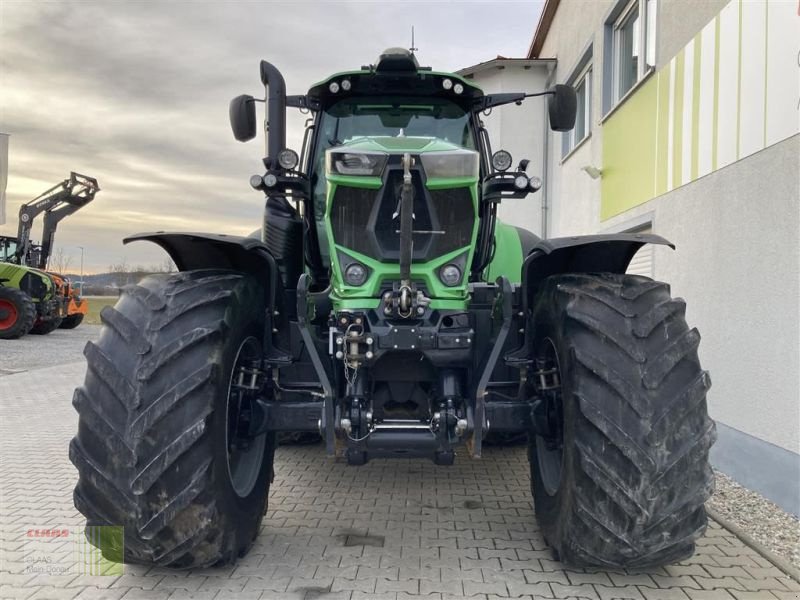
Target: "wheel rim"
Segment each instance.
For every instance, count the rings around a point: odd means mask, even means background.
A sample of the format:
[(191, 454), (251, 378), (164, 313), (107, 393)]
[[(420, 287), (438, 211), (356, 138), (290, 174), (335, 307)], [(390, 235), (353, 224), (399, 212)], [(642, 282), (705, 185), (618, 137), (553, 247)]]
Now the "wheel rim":
[[(563, 408), (561, 386), (556, 389), (548, 391), (546, 395), (548, 421), (551, 425), (552, 436), (545, 437), (537, 435), (535, 441), (536, 445), (539, 473), (546, 492), (552, 497), (558, 492), (562, 475), (564, 454), (563, 449)], [(547, 338), (542, 349), (542, 355), (539, 357), (546, 369), (553, 369), (560, 384), (563, 380), (556, 349), (552, 340)]]
[(5, 330), (10, 328), (18, 321), (18, 312), (16, 306), (11, 301), (4, 299), (0, 299), (0, 330)]
[(253, 489), (260, 473), (266, 441), (266, 434), (251, 438), (244, 435), (247, 430), (252, 412), (251, 400), (236, 384), (235, 380), (241, 368), (245, 367), (261, 356), (260, 346), (256, 338), (251, 336), (242, 342), (237, 352), (229, 382), (226, 405), (226, 444), (227, 468), (230, 481), (235, 492), (240, 497), (246, 497)]

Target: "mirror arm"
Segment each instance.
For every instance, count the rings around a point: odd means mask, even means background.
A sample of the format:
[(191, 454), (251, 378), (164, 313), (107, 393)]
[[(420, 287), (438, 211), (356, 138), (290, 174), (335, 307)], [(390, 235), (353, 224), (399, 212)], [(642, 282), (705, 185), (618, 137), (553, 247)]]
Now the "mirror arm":
[(554, 90), (547, 90), (541, 92), (526, 94), (522, 92), (493, 94), (485, 96), (476, 100), (473, 110), (478, 112), (499, 106), (515, 103), (519, 105), (526, 98), (543, 96), (556, 94)]
[(286, 97), (286, 105), (287, 107), (303, 109), (311, 109), (308, 102), (308, 97), (304, 95), (291, 95)]
[(546, 90), (546, 91), (528, 94), (527, 93), (524, 97), (526, 98), (533, 97), (538, 97), (548, 95), (554, 95), (556, 91), (550, 90)]
[(498, 106), (513, 103), (521, 102), (525, 97), (525, 93), (502, 93), (498, 94), (489, 95), (476, 99), (473, 110), (479, 112)]

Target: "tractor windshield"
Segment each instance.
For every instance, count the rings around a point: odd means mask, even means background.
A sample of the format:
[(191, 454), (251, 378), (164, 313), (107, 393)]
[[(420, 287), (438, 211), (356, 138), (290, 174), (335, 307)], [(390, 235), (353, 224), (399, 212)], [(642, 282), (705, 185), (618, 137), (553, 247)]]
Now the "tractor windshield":
[(327, 264), (329, 252), (323, 226), (326, 198), (326, 183), (324, 175), (325, 150), (361, 137), (384, 137), (415, 136), (435, 138), (473, 150), (477, 147), (469, 112), (454, 102), (440, 98), (399, 96), (361, 97), (344, 98), (322, 111), (318, 125), (318, 135), (313, 158), (312, 182), (317, 224), (323, 261)]
[(393, 137), (398, 135), (432, 137), (475, 150), (475, 141), (470, 124), (469, 113), (453, 102), (445, 99), (425, 98), (418, 103), (407, 97), (385, 98), (356, 97), (343, 100), (334, 104), (323, 112), (321, 120), (320, 153), (326, 149), (359, 137)]

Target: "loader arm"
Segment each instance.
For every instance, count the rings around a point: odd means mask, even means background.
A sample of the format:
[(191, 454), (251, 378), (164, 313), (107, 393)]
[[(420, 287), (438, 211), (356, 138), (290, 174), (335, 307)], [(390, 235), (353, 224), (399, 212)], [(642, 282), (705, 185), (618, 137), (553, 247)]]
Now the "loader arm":
[(56, 230), (59, 222), (82, 208), (92, 201), (96, 193), (100, 189), (96, 179), (73, 172), (71, 172), (69, 178), (54, 186), (20, 208), (15, 262), (26, 265), (32, 248), (31, 233), (34, 221), (40, 214), (45, 213), (42, 238), (42, 247), (35, 264), (28, 265), (45, 270), (52, 249)]

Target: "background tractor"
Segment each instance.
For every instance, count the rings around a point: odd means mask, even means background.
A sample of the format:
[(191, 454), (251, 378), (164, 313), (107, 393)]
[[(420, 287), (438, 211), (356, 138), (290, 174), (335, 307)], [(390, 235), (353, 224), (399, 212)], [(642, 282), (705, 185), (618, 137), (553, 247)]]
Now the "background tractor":
[[(39, 319), (33, 329), (33, 333), (49, 333), (57, 328), (72, 329), (80, 325), (88, 311), (88, 303), (82, 297), (81, 290), (74, 287), (66, 275), (48, 271), (48, 265), (54, 246), (55, 234), (60, 221), (78, 211), (92, 201), (100, 188), (96, 179), (72, 172), (69, 177), (20, 207), (17, 238), (5, 237), (0, 238), (5, 249), (3, 260), (18, 265), (32, 267), (40, 271), (47, 271), (55, 287), (56, 294), (63, 306), (59, 312), (60, 316), (50, 319)], [(32, 228), (36, 218), (44, 213), (43, 221), (42, 240), (40, 245), (34, 244), (31, 239)]]
[[(259, 531), (272, 478), (275, 435), (281, 432), (320, 431), (327, 453), (357, 466), (377, 457), (426, 457), (442, 465), (480, 455), (488, 432), (528, 435), (532, 489), (538, 521), (553, 551), (571, 565), (653, 566), (689, 557), (706, 526), (704, 504), (714, 485), (707, 454), (716, 432), (706, 410), (707, 375), (697, 360), (698, 332), (686, 325), (684, 301), (671, 298), (669, 285), (624, 272), (642, 244), (669, 244), (656, 235), (614, 234), (544, 240), (495, 218), (500, 201), (520, 202), (542, 184), (504, 150), (493, 153), (481, 116), (494, 107), (546, 95), (551, 128), (564, 132), (575, 125), (575, 91), (562, 84), (544, 92), (487, 94), (460, 76), (420, 67), (413, 53), (390, 48), (372, 65), (328, 77), (303, 95), (287, 96), (282, 74), (263, 60), (259, 71), (267, 92), (265, 172), (249, 180), (266, 198), (263, 228), (257, 237), (241, 238), (218, 234), (157, 232), (127, 238), (154, 242), (166, 250), (180, 270), (177, 274), (155, 275), (125, 289), (116, 307), (103, 309), (100, 340), (87, 345), (88, 372), (73, 401), (81, 420), (69, 454), (80, 475), (73, 498), (90, 525), (124, 525), (126, 561), (177, 567), (229, 563), (245, 553)], [(234, 137), (243, 142), (257, 136), (255, 98), (241, 95), (229, 104)], [(286, 148), (286, 107), (311, 113), (300, 154)]]
[(30, 333), (45, 335), (56, 329), (66, 315), (67, 305), (64, 297), (54, 277), (47, 272), (31, 267), (13, 263), (17, 247), (15, 238), (0, 236), (0, 339), (15, 339)]

